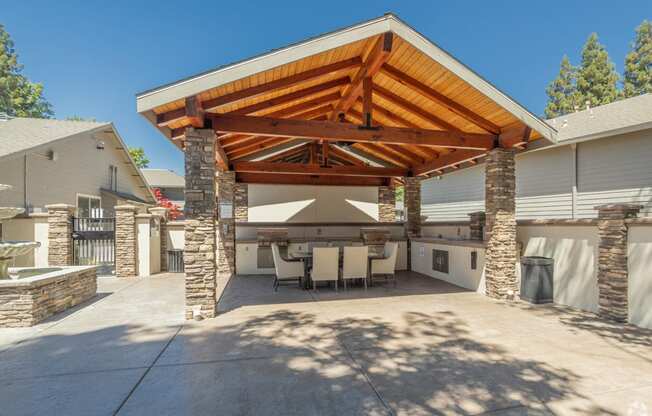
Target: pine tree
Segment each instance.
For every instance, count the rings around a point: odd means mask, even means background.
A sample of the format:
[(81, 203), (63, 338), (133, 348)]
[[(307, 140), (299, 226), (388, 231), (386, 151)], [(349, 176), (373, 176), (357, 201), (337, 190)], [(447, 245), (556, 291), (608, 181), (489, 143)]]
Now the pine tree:
[(624, 86), (623, 90), (625, 97), (631, 97), (652, 92), (652, 22), (645, 20), (636, 29), (636, 36), (631, 50), (627, 55), (625, 61), (624, 80), (623, 82)]
[(575, 105), (580, 105), (577, 101), (576, 78), (576, 68), (570, 62), (565, 54), (561, 60), (559, 75), (547, 87), (546, 92), (549, 98), (545, 110), (545, 117), (552, 118), (573, 112)]
[(53, 115), (51, 104), (44, 99), (43, 94), (43, 88), (42, 84), (32, 83), (21, 73), (23, 66), (18, 63), (17, 55), (14, 49), (14, 44), (9, 35), (4, 29), (4, 26), (0, 24), (0, 112), (8, 114), (12, 116), (47, 118)]
[(587, 102), (592, 106), (604, 105), (617, 100), (622, 96), (617, 87), (619, 77), (611, 60), (604, 46), (598, 42), (598, 37), (596, 33), (592, 33), (589, 37), (583, 48), (581, 58), (581, 64), (577, 74), (577, 87), (579, 104), (582, 106)]

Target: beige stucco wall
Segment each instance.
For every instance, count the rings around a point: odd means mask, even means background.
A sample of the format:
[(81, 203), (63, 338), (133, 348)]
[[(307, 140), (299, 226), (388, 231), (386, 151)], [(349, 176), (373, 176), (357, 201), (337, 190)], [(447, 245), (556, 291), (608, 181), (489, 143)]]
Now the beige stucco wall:
[(628, 294), (630, 310), (630, 322), (643, 327), (652, 328), (652, 227), (641, 225), (632, 225), (629, 227), (628, 244), (628, 256), (629, 278)]
[(597, 259), (597, 251), (599, 238), (597, 226), (517, 226), (517, 240), (522, 244), (524, 256), (539, 256), (550, 257), (554, 259), (554, 299), (556, 303), (595, 312), (598, 310)]
[[(27, 154), (27, 201), (35, 213), (43, 211), (44, 205), (55, 203), (77, 204), (77, 193), (101, 197), (99, 188), (110, 188), (110, 165), (118, 166), (118, 191), (132, 194), (142, 199), (146, 198), (146, 191), (134, 175), (135, 171), (128, 165), (124, 152), (116, 149), (120, 145), (113, 135), (96, 133), (94, 137), (91, 133), (87, 132), (63, 140), (46, 147), (39, 148)], [(22, 154), (0, 159), (0, 183), (12, 185), (14, 189), (4, 191), (0, 197), (3, 205), (24, 207), (24, 169), (25, 159)], [(49, 150), (53, 150), (56, 156), (55, 160), (50, 160), (42, 156)], [(97, 138), (104, 141), (104, 150), (97, 150)], [(103, 201), (103, 208), (109, 208), (104, 204), (110, 201)]]
[[(412, 270), (435, 278), (440, 279), (461, 287), (481, 293), (485, 291), (484, 269), (485, 257), (485, 248), (458, 246), (413, 241), (411, 253)], [(432, 267), (432, 253), (433, 249), (448, 251), (449, 259), (449, 274), (434, 271)], [(477, 266), (475, 270), (471, 269), (471, 252), (477, 252)]]
[(369, 187), (282, 185), (264, 185), (250, 184), (248, 192), (248, 221), (253, 222), (367, 222), (378, 220), (378, 187)]

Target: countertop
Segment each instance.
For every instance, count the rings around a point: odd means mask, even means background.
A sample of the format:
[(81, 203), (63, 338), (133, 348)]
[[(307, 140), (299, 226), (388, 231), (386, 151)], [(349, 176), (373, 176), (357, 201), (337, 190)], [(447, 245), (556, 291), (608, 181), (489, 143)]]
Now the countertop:
[(412, 242), (420, 242), (424, 243), (444, 245), (459, 246), (485, 248), (487, 242), (478, 240), (467, 240), (469, 239), (461, 240), (451, 239), (432, 237), (416, 237), (411, 239)]

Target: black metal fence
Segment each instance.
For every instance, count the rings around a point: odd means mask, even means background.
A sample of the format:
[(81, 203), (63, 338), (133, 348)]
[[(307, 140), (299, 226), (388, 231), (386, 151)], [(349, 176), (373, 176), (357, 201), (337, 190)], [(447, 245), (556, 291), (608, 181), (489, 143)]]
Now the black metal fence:
[(184, 272), (183, 250), (177, 249), (172, 250), (167, 250), (167, 264), (169, 272)]
[(73, 217), (73, 231), (72, 235), (73, 245), (73, 265), (99, 265), (98, 274), (103, 275), (113, 274), (115, 269), (115, 218), (103, 218)]

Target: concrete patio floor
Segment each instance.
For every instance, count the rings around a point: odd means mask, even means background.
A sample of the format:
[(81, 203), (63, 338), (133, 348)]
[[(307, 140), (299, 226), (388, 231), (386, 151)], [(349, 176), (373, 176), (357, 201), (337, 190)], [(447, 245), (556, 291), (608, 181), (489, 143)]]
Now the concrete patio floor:
[(231, 282), (220, 304), (223, 313), (215, 319), (198, 322), (183, 322), (183, 276), (173, 274), (135, 280), (99, 279), (100, 294), (95, 300), (31, 329), (0, 329), (0, 415), (60, 414), (65, 415), (153, 415), (210, 414), (222, 415), (483, 414), (515, 415), (526, 414), (608, 414), (641, 415), (652, 414), (652, 331), (626, 328), (593, 319), (591, 315), (560, 308), (501, 303), (430, 278), (404, 272), (397, 288), (377, 286), (365, 292), (362, 287), (338, 292), (324, 288), (315, 293), (284, 285), (274, 294), (269, 277), (237, 277)]

